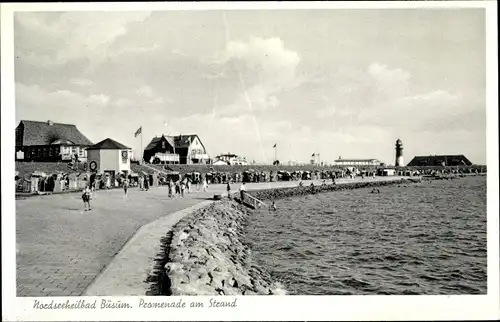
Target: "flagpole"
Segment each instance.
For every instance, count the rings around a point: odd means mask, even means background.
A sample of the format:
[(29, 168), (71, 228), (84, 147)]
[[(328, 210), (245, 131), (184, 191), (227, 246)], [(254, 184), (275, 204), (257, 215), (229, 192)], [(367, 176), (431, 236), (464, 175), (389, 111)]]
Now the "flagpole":
[(274, 148), (275, 150), (275, 161), (277, 161), (277, 146), (276, 143)]
[(140, 164), (143, 164), (143, 139), (142, 128), (142, 124), (141, 126), (141, 132), (140, 147), (140, 156), (141, 160)]

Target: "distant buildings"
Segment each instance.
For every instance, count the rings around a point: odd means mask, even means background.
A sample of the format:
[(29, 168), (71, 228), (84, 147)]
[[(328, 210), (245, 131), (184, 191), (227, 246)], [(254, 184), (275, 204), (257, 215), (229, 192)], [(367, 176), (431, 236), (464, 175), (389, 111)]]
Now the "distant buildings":
[(154, 137), (143, 152), (143, 157), (145, 162), (152, 163), (177, 164), (209, 164), (209, 159), (206, 150), (198, 135), (194, 134), (189, 135), (169, 136)]
[(343, 159), (339, 157), (340, 158), (334, 161), (334, 165), (339, 166), (379, 166), (381, 165), (381, 161), (377, 159)]
[(429, 155), (431, 156), (415, 156), (412, 160), (407, 166), (468, 166), (473, 164), (463, 155), (433, 155), (435, 156)]
[(15, 133), (15, 142), (16, 160), (25, 161), (55, 162), (58, 161), (71, 161), (77, 154), (79, 161), (85, 161), (87, 157), (86, 148), (93, 144), (88, 138), (77, 129), (75, 125), (69, 124), (55, 123), (50, 120), (46, 122), (22, 120), (17, 127)]
[(229, 153), (227, 154), (221, 154), (215, 157), (213, 164), (214, 165), (248, 165), (246, 158), (238, 156), (239, 155)]

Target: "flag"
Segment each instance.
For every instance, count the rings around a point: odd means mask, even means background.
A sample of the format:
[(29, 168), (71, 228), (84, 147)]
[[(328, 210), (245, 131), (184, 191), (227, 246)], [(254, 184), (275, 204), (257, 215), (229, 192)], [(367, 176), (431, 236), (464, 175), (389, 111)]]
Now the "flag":
[(311, 157), (314, 157), (315, 155), (315, 153), (313, 153)]
[(276, 142), (273, 147), (274, 148), (276, 148), (277, 144), (276, 146)]
[(142, 126), (135, 132), (134, 136), (136, 137), (140, 134), (142, 133)]

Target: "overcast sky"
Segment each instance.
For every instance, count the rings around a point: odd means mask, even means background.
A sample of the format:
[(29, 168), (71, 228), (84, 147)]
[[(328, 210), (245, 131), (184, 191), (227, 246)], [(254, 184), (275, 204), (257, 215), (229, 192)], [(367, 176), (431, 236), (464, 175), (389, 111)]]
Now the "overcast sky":
[(474, 163), (486, 164), (485, 45), (484, 12), (479, 9), (445, 10), (377, 10), (257, 11), (79, 12), (15, 13), (16, 122), (25, 119), (75, 124), (93, 143), (109, 137), (138, 150), (141, 141), (133, 134), (142, 124), (144, 147), (156, 134), (198, 134), (211, 156), (224, 152), (232, 152), (260, 162), (270, 162), (274, 157), (273, 144), (277, 143), (278, 158), (284, 162), (291, 159), (308, 163), (312, 152), (320, 153), (323, 160), (330, 162), (337, 158), (377, 158), (389, 164), (394, 164), (394, 143), (399, 137), (403, 142), (406, 163), (415, 155), (444, 154), (464, 154)]

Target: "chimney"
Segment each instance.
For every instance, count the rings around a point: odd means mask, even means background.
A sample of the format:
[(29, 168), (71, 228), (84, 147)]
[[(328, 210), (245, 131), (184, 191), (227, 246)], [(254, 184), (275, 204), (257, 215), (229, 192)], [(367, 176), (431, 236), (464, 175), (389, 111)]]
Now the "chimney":
[(51, 126), (55, 123), (51, 120), (48, 120), (47, 123), (50, 127)]

